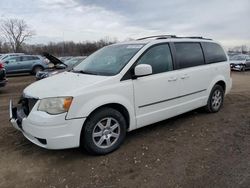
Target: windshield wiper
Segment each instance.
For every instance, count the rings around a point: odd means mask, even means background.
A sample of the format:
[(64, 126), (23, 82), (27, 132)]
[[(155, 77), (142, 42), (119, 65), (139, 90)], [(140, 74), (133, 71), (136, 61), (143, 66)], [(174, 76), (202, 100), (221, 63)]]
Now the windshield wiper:
[(94, 75), (98, 75), (98, 74), (91, 72), (89, 72), (81, 70), (74, 70), (73, 68), (72, 72), (77, 73), (85, 74)]

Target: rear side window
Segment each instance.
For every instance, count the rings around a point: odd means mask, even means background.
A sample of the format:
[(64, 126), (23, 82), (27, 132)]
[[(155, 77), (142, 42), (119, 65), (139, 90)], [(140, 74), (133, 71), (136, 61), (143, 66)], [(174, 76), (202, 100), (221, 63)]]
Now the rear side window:
[(8, 59), (7, 60), (7, 61), (12, 62), (16, 62), (21, 61), (21, 57), (17, 56), (15, 57), (11, 57)]
[(35, 56), (32, 56), (32, 60), (39, 60), (39, 57)]
[(202, 50), (200, 43), (194, 43), (182, 42), (178, 42), (180, 43), (175, 43), (176, 55), (177, 60), (179, 68), (185, 68), (202, 65), (204, 64), (204, 58)]
[(209, 63), (214, 63), (218, 62), (227, 61), (227, 58), (225, 53), (221, 46), (215, 43), (204, 42), (202, 45), (203, 47), (206, 59), (206, 62)]
[(23, 61), (37, 60), (38, 58), (39, 57), (33, 56), (23, 56)]
[(159, 44), (161, 45), (154, 46), (149, 49), (138, 61), (137, 64), (147, 64), (152, 66), (153, 75), (154, 74), (165, 72), (172, 70), (173, 70), (172, 58), (169, 45), (167, 44)]

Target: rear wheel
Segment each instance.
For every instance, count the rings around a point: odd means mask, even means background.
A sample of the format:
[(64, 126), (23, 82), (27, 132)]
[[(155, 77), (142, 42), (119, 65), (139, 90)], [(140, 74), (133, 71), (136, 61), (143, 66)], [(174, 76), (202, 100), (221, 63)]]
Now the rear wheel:
[(35, 66), (32, 71), (32, 74), (35, 75), (40, 71), (43, 71), (45, 69), (41, 66)]
[(102, 108), (89, 117), (82, 131), (81, 138), (81, 146), (82, 146), (89, 152), (95, 154), (106, 154), (115, 150), (121, 145), (125, 138), (126, 132), (126, 122), (124, 116), (118, 111), (114, 109), (110, 108)]
[(217, 85), (215, 85), (212, 90), (209, 97), (207, 104), (205, 108), (207, 112), (214, 113), (219, 111), (223, 104), (224, 98), (224, 91), (222, 87), (223, 86)]

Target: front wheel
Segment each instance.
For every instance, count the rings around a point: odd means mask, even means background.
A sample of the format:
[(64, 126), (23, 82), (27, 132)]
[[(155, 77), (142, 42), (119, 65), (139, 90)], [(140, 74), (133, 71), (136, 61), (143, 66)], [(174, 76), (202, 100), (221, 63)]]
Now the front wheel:
[(81, 146), (82, 146), (89, 152), (95, 154), (106, 154), (115, 150), (121, 145), (125, 138), (126, 134), (126, 121), (123, 115), (118, 111), (114, 109), (110, 108), (103, 108), (97, 111), (88, 118), (86, 123), (84, 127), (83, 128), (81, 135)]
[(32, 74), (35, 75), (40, 71), (43, 71), (45, 69), (41, 66), (35, 66), (32, 71)]
[(224, 98), (224, 92), (223, 88), (219, 85), (215, 85), (212, 90), (209, 97), (207, 104), (205, 108), (207, 112), (214, 113), (219, 111), (223, 104)]
[(241, 70), (243, 73), (245, 70), (245, 65), (242, 65)]

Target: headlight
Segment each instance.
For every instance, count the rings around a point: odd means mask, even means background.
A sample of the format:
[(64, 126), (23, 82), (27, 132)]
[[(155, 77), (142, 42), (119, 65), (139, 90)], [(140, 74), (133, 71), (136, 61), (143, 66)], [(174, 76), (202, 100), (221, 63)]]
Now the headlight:
[(71, 105), (73, 98), (74, 97), (58, 97), (54, 98), (46, 98), (41, 100), (38, 107), (38, 111), (43, 111), (53, 115), (60, 114), (68, 111)]
[(54, 71), (50, 74), (53, 75), (58, 74), (58, 71)]

